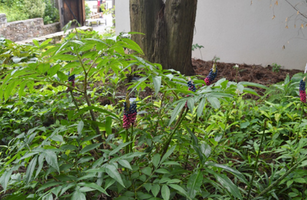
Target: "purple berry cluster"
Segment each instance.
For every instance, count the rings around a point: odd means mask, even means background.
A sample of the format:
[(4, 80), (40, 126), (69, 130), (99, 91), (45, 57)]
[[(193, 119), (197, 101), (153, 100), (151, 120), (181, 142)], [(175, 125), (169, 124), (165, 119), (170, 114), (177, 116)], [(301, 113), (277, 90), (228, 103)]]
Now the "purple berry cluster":
[(305, 88), (306, 90), (305, 83), (304, 79), (300, 81), (299, 91), (300, 95), (300, 98), (301, 102), (306, 103), (306, 93)]
[(195, 92), (196, 90), (195, 84), (193, 84), (193, 82), (191, 80), (187, 82), (187, 84), (189, 88), (189, 90)]
[[(136, 102), (133, 102), (130, 106), (125, 102), (124, 105), (124, 110), (123, 123), (123, 127), (126, 129), (128, 129), (132, 123), (132, 126), (135, 122), (137, 114), (137, 107)], [(128, 105), (129, 107), (128, 109)]]
[(216, 78), (217, 74), (217, 68), (214, 73), (213, 69), (211, 69), (208, 76), (206, 77), (204, 81), (205, 81), (207, 86), (211, 85), (214, 79)]
[[(75, 86), (75, 75), (74, 74), (68, 77), (68, 79), (69, 85), (73, 87)], [(67, 91), (70, 91), (72, 89), (68, 88), (67, 87)]]

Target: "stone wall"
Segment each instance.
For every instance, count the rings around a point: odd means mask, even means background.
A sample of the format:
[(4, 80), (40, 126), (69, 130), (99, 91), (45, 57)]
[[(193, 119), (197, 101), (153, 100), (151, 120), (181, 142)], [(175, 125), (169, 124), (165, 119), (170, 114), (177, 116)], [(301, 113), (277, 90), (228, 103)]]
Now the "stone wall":
[(0, 14), (0, 36), (2, 36), (6, 38), (7, 39), (14, 41), (20, 41), (49, 34), (54, 33), (60, 31), (60, 22), (47, 25), (43, 25), (43, 19), (41, 18), (30, 19), (21, 21), (18, 21), (6, 23), (2, 23), (2, 22), (6, 21), (6, 16), (4, 21), (3, 15), (5, 16), (4, 14)]
[(7, 19), (5, 14), (1, 14), (0, 12), (0, 29), (5, 27), (7, 23)]

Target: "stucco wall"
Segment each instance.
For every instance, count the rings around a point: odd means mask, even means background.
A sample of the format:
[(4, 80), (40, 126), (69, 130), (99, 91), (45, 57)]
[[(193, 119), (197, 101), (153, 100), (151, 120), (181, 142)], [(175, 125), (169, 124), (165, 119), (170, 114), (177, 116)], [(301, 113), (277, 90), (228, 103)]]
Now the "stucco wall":
[(41, 36), (53, 33), (59, 31), (60, 31), (60, 23), (57, 23), (46, 25), (43, 24), (43, 19), (41, 18), (36, 18), (34, 19), (30, 19), (21, 21), (17, 21), (8, 23), (5, 23), (0, 26), (0, 36), (4, 36), (7, 39), (14, 41), (20, 41), (35, 37)]
[[(280, 5), (274, 5), (275, 1), (261, 0), (253, 0), (252, 5), (250, 0), (234, 0), (230, 1), (220, 0), (198, 0), (194, 40), (192, 44), (197, 44), (205, 46), (201, 50), (201, 54), (198, 49), (193, 52), (193, 57), (206, 60), (210, 60), (215, 56), (219, 57), (222, 62), (231, 62), (251, 64), (260, 64), (265, 66), (276, 63), (288, 69), (304, 69), (307, 61), (307, 35), (305, 29), (300, 28), (301, 21), (296, 19), (296, 28), (294, 28), (296, 13), (285, 1), (278, 1)], [(129, 1), (123, 0), (118, 0), (116, 3), (116, 33), (123, 31), (127, 32), (130, 31), (129, 6)], [(290, 16), (288, 25), (289, 29), (285, 28), (285, 19)], [(302, 0), (291, 0), (292, 3), (302, 2)], [(307, 4), (300, 4), (300, 9)], [(306, 37), (302, 36), (305, 31)], [(285, 44), (285, 49), (282, 48)], [(272, 7), (269, 5), (273, 3)]]

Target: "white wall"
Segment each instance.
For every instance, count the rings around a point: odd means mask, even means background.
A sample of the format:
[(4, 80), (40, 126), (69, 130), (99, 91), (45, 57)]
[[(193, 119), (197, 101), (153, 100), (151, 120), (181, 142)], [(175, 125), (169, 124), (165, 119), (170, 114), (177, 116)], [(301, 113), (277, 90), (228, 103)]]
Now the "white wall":
[(130, 22), (129, 5), (129, 0), (116, 0), (115, 3), (115, 9), (116, 31), (116, 35), (117, 35), (121, 32), (130, 32)]
[[(221, 0), (198, 0), (194, 40), (192, 44), (197, 44), (205, 46), (201, 50), (201, 55), (198, 49), (193, 52), (193, 57), (198, 58), (202, 58), (205, 60), (210, 60), (215, 56), (219, 57), (221, 62), (230, 62), (252, 64), (260, 64), (265, 66), (276, 63), (288, 69), (299, 69), (303, 70), (307, 61), (307, 33), (305, 39), (302, 33), (306, 33), (305, 29), (300, 28), (301, 22), (297, 16), (295, 11), (284, 0), (279, 0), (278, 6), (274, 4), (275, 1), (265, 0), (254, 0), (251, 6), (251, 0), (233, 0), (229, 1)], [(129, 7), (129, 0), (116, 0), (116, 33), (123, 31), (127, 32), (130, 30)], [(288, 29), (285, 28), (285, 18), (292, 16), (289, 20)], [(291, 0), (294, 4), (303, 0)], [(300, 9), (307, 4), (300, 4)], [(295, 18), (297, 19), (296, 24), (296, 28), (294, 28)], [(298, 40), (297, 36), (303, 38)], [(273, 5), (270, 7), (271, 1)], [(285, 49), (282, 48), (285, 44)], [(271, 18), (275, 15), (274, 19)]]

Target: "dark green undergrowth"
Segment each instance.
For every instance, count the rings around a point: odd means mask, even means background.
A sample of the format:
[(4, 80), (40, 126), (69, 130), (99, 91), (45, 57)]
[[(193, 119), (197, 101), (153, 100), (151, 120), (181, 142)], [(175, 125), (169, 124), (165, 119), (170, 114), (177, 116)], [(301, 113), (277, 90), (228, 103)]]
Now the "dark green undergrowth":
[[(61, 44), (51, 45), (48, 40), (40, 44), (34, 40), (34, 46), (20, 46), (7, 40), (1, 40), (0, 60), (1, 64), (0, 107), (0, 170), (1, 199), (115, 199), (119, 200), (138, 199), (300, 199), (306, 198), (307, 171), (306, 106), (301, 103), (298, 94), (298, 85), (304, 74), (298, 74), (291, 78), (287, 77), (284, 83), (273, 85), (269, 88), (259, 84), (244, 82), (235, 83), (222, 78), (208, 87), (205, 82), (194, 77), (187, 77), (174, 70), (163, 70), (161, 64), (151, 63), (141, 58), (143, 53), (139, 46), (130, 39), (120, 36), (115, 37), (101, 36), (94, 32), (85, 32), (77, 30), (67, 36)], [(124, 102), (129, 105), (129, 97), (137, 106), (137, 119), (128, 129), (123, 128)], [(246, 93), (258, 95), (250, 86), (266, 89), (266, 95), (256, 100), (244, 99)], [(187, 81), (191, 78), (196, 87), (196, 92), (188, 90)], [(75, 74), (74, 83), (66, 80)], [(132, 54), (126, 54), (125, 49), (131, 50)]]

